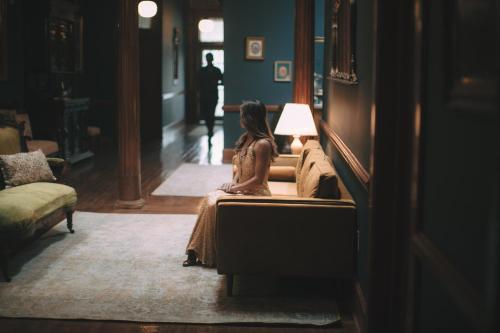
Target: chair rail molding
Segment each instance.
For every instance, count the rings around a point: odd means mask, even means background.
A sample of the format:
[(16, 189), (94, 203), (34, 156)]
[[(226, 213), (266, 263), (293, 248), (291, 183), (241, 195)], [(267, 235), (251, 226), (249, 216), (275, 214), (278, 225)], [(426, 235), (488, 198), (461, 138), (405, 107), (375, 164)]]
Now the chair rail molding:
[(340, 137), (326, 122), (322, 120), (321, 123), (321, 129), (328, 139), (335, 147), (339, 153), (339, 154), (349, 167), (354, 174), (363, 185), (367, 189), (371, 178), (369, 173), (363, 166), (356, 156), (343, 141)]

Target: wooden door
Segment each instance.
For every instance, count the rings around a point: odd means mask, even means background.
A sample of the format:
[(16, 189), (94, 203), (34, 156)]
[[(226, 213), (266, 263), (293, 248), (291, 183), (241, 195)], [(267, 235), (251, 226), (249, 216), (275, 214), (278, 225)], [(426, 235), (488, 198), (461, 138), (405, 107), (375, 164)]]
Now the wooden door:
[(499, 74), (500, 56), (498, 52), (500, 12), (497, 0), (410, 0), (398, 2), (377, 1), (376, 95), (374, 105), (374, 136), (370, 270), (371, 275), (368, 302), (368, 332), (500, 332), (499, 320), (500, 316), (500, 169)]

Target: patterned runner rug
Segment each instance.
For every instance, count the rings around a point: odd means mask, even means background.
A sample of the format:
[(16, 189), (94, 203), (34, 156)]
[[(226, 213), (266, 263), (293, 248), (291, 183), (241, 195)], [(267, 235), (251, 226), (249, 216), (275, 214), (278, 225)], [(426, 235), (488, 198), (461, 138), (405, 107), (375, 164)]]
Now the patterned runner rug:
[(152, 194), (158, 196), (184, 196), (203, 197), (207, 193), (215, 190), (224, 183), (232, 181), (232, 165), (228, 164), (216, 165), (204, 165), (184, 163), (170, 175)]
[[(325, 286), (332, 286), (331, 281), (306, 281), (276, 280), (265, 278), (236, 277), (233, 298), (225, 295), (225, 277), (217, 274), (216, 270), (202, 267), (182, 267), (185, 247), (196, 219), (195, 215), (105, 214), (77, 212), (74, 217), (75, 234), (69, 234), (63, 222), (12, 258), (11, 272), (13, 279), (11, 283), (0, 282), (0, 316), (31, 318), (81, 319), (153, 322), (200, 323), (248, 323), (322, 325), (337, 324), (341, 320), (333, 296), (324, 296)], [(321, 292), (304, 291), (317, 286)]]

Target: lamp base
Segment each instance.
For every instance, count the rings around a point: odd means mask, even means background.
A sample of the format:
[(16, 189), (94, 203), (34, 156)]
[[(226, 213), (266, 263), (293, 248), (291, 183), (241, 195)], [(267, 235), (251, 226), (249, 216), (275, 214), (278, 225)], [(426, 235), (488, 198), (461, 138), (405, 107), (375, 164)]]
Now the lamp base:
[(297, 155), (299, 155), (301, 152), (303, 148), (303, 145), (301, 141), (300, 140), (300, 136), (296, 135), (293, 135), (294, 139), (292, 143), (291, 144), (291, 150), (292, 154)]

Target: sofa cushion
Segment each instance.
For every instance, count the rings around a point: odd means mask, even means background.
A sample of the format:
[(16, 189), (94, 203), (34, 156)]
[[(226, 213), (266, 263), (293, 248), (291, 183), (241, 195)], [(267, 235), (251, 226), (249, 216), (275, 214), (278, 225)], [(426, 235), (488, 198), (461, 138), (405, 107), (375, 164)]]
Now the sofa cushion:
[(302, 166), (301, 171), (297, 179), (297, 192), (299, 196), (304, 197), (303, 191), (304, 183), (312, 166), (316, 161), (320, 161), (325, 159), (325, 155), (322, 149), (315, 149), (310, 151), (304, 161)]
[(15, 187), (0, 191), (0, 232), (16, 233), (25, 236), (30, 235), (34, 229), (36, 221), (50, 214), (60, 208), (66, 208), (68, 211), (73, 209), (77, 201), (77, 196), (74, 189), (65, 185), (54, 183), (34, 183)]
[(273, 196), (297, 196), (297, 188), (295, 183), (293, 182), (288, 182), (270, 181), (269, 183), (268, 181), (269, 188)]
[[(271, 165), (269, 173), (269, 180), (283, 181), (287, 182), (291, 182), (295, 183), (295, 170), (296, 171), (295, 167), (289, 166), (275, 166)], [(295, 184), (293, 185), (296, 186)]]
[(306, 197), (329, 199), (338, 199), (340, 195), (338, 188), (338, 181), (336, 173), (331, 163), (328, 159), (324, 158), (316, 161), (312, 164), (307, 176), (302, 180), (303, 183), (301, 196)]
[(302, 170), (304, 163), (308, 156), (310, 151), (315, 150), (319, 150), (323, 151), (321, 145), (318, 140), (313, 140), (309, 139), (304, 145), (298, 160), (295, 171), (295, 177), (297, 185), (297, 189), (299, 192), (300, 183), (301, 179), (300, 178)]
[(41, 151), (34, 151), (36, 152), (14, 154), (10, 155), (0, 155), (0, 166), (6, 186), (17, 186), (30, 183), (38, 182), (51, 181), (56, 180), (45, 157)]

